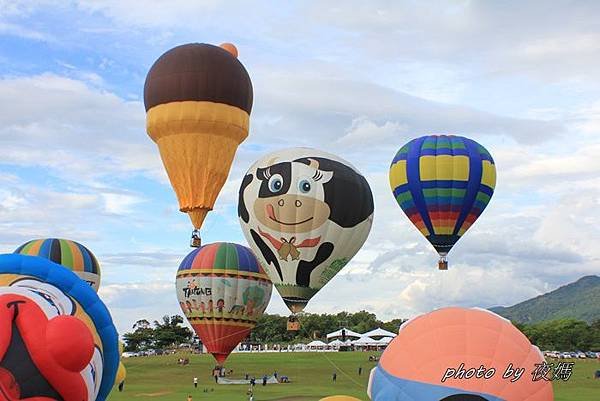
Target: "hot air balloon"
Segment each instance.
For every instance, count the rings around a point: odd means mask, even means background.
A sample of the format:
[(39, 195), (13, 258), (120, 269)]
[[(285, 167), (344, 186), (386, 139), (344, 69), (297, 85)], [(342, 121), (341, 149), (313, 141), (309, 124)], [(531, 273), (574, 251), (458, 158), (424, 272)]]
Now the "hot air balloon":
[(72, 271), (83, 280), (87, 282), (97, 292), (100, 285), (101, 277), (101, 271), (97, 260), (90, 250), (77, 242), (65, 239), (52, 238), (31, 240), (17, 248), (13, 253), (26, 255), (43, 257), (63, 266)]
[(496, 169), (491, 155), (485, 148), (473, 140), (458, 136), (433, 135), (417, 138), (407, 143), (398, 151), (391, 164), (389, 175), (390, 185), (396, 200), (409, 219), (433, 246), (440, 256), (439, 269), (446, 270), (448, 266), (446, 256), (453, 246), (478, 218), (486, 207), (493, 194), (496, 181)]
[(124, 349), (123, 344), (120, 340), (119, 342), (119, 354), (120, 360), (117, 371), (114, 384), (118, 389), (119, 392), (123, 391), (124, 382), (126, 378), (127, 375), (127, 371), (123, 363), (122, 359), (123, 349)]
[(109, 312), (94, 290), (72, 272), (44, 258), (17, 254), (0, 255), (0, 351), (0, 400), (21, 400), (105, 401), (113, 385), (119, 361), (118, 336)]
[(268, 305), (272, 289), (271, 282), (251, 250), (241, 245), (221, 242), (206, 245), (194, 250), (186, 256), (180, 265), (176, 277), (176, 289), (179, 302), (183, 312), (206, 348), (214, 357), (221, 367), (230, 353), (250, 332)]
[[(532, 374), (544, 360), (542, 353), (509, 321), (489, 311), (477, 308), (450, 307), (437, 310), (410, 320), (402, 325), (398, 334), (383, 353), (377, 366), (371, 371), (368, 387), (369, 398), (373, 401), (554, 401), (552, 382), (543, 380), (533, 381)], [(503, 377), (510, 367), (513, 372), (508, 376)], [(521, 375), (517, 380), (517, 368)]]
[(301, 312), (312, 297), (343, 268), (358, 251), (366, 240), (372, 224), (374, 208), (373, 198), (368, 182), (352, 165), (338, 157), (318, 150), (306, 148), (291, 148), (271, 153), (254, 163), (245, 175), (239, 191), (238, 212), (240, 223), (246, 239), (265, 268), (284, 301), (293, 314)]
[(246, 70), (237, 58), (237, 48), (228, 42), (220, 47), (207, 44), (194, 43), (175, 47), (159, 57), (148, 72), (144, 88), (144, 101), (147, 114), (147, 133), (158, 146), (163, 163), (179, 202), (180, 210), (188, 214), (193, 224), (192, 246), (200, 246), (199, 231), (208, 212), (213, 208), (215, 201), (227, 178), (237, 147), (248, 136), (249, 120), (253, 98), (252, 83)]

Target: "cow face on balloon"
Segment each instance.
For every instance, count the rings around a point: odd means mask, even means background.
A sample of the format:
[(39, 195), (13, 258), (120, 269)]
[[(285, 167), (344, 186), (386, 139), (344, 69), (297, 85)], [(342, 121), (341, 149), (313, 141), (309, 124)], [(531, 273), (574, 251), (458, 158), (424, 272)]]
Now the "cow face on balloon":
[(311, 297), (339, 271), (362, 246), (370, 230), (373, 213), (373, 199), (367, 180), (353, 167), (338, 157), (317, 150), (296, 148), (278, 152), (266, 156), (252, 166), (243, 180), (239, 195), (238, 213), (245, 236), (253, 249), (268, 271), (271, 278), (288, 306), (294, 312), (301, 311)]
[[(309, 165), (299, 162), (285, 162), (257, 170), (257, 177), (260, 181), (259, 195), (254, 204), (253, 210), (258, 221), (267, 228), (284, 233), (306, 233), (321, 227), (330, 217), (331, 209), (325, 201), (325, 190), (324, 185), (332, 179), (333, 172), (320, 170), (318, 161), (314, 159), (308, 159)], [(291, 258), (298, 259), (298, 253)], [(287, 256), (281, 256), (284, 261)], [(294, 175), (292, 177), (292, 167)]]

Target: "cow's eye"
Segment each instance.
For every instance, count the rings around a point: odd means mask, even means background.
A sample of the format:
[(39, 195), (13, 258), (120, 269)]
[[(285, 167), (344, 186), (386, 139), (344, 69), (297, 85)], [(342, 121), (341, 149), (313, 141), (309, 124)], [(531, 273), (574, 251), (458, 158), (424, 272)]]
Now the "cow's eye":
[(311, 189), (311, 185), (309, 181), (307, 180), (301, 180), (299, 183), (299, 190), (304, 193), (308, 193)]
[(283, 186), (283, 178), (280, 174), (275, 174), (270, 178), (268, 183), (269, 189), (270, 191), (275, 193), (281, 191), (281, 190)]

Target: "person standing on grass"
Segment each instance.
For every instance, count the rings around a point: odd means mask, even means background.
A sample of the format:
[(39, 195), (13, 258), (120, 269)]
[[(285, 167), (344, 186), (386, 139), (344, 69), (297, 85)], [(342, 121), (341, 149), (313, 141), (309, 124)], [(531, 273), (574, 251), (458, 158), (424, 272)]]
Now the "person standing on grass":
[(192, 401), (192, 397), (193, 396), (189, 395), (188, 394), (187, 401)]
[(335, 383), (337, 378), (337, 375), (335, 371), (332, 376), (333, 383)]
[(196, 377), (194, 377), (193, 380), (194, 387), (197, 388), (198, 384), (198, 378)]
[(359, 377), (362, 373), (362, 366), (359, 366), (358, 371), (358, 372)]

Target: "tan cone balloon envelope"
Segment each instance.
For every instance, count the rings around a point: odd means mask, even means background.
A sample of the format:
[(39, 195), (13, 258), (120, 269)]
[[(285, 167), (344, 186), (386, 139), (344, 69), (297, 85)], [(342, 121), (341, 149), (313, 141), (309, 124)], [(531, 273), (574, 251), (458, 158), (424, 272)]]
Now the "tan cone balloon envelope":
[(237, 58), (237, 49), (231, 43), (225, 43), (221, 47), (208, 44), (193, 43), (176, 47), (168, 51), (156, 60), (147, 75), (144, 90), (144, 101), (147, 114), (147, 133), (158, 146), (163, 163), (178, 199), (181, 211), (188, 214), (196, 230), (200, 229), (207, 214), (213, 207), (217, 197), (227, 178), (237, 147), (248, 136), (249, 120), (253, 98), (252, 83), (246, 70)]

